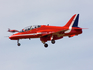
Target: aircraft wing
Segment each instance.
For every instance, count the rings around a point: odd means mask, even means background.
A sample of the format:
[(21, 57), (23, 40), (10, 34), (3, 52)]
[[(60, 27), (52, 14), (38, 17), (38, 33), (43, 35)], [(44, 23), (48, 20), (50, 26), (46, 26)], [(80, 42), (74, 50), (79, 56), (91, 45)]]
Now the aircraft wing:
[(64, 30), (52, 31), (46, 32), (42, 32), (43, 35), (41, 36), (52, 35), (50, 34), (54, 35), (58, 34), (62, 34), (69, 29), (64, 29)]
[[(55, 35), (60, 34), (64, 34), (65, 30), (66, 31), (70, 29), (68, 27), (64, 27), (64, 29), (55, 31), (48, 31), (40, 33), (43, 35), (41, 36), (52, 35), (50, 34)], [(74, 28), (74, 27), (71, 29), (88, 29), (86, 28)]]

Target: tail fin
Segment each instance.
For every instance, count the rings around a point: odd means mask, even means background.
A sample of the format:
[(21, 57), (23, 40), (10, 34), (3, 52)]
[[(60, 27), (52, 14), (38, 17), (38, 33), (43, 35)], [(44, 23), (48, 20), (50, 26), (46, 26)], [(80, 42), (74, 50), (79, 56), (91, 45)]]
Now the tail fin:
[(71, 18), (64, 27), (78, 27), (79, 15), (80, 14), (76, 14), (71, 17)]

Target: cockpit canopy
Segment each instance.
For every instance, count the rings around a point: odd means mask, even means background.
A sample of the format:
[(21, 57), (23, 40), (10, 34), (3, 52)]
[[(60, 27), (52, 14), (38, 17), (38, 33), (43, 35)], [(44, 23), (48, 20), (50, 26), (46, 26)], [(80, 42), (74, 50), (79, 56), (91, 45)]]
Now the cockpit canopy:
[(26, 31), (33, 30), (33, 29), (41, 27), (41, 25), (32, 25), (34, 26), (29, 26), (21, 30), (20, 32), (25, 32)]

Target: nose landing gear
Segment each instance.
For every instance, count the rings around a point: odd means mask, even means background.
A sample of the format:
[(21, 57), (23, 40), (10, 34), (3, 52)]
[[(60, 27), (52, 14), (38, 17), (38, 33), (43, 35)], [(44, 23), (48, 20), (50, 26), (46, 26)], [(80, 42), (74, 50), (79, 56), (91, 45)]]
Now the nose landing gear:
[(16, 45), (20, 46), (22, 44), (19, 43)]
[(17, 45), (20, 46), (21, 44), (19, 42), (19, 38), (17, 41)]

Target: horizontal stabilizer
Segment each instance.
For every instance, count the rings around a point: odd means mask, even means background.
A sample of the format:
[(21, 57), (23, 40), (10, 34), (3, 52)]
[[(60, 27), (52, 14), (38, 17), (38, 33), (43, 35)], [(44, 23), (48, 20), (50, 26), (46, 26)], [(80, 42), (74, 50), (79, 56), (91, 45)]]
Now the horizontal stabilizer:
[(78, 28), (80, 27), (74, 28), (73, 26), (73, 29), (89, 29), (87, 28)]

